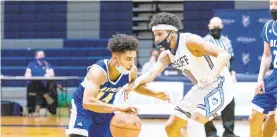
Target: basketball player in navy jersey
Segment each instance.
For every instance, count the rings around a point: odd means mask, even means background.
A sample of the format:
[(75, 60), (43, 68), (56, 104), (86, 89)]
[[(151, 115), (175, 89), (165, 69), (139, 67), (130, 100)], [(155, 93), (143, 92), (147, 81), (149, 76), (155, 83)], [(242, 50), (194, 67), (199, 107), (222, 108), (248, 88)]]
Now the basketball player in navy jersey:
[[(109, 40), (108, 45), (108, 49), (112, 52), (112, 57), (109, 59), (100, 60), (88, 68), (88, 72), (83, 81), (73, 95), (71, 112), (69, 124), (66, 130), (66, 134), (68, 134), (72, 137), (112, 137), (111, 133), (109, 128), (111, 119), (114, 115), (114, 111), (132, 112), (136, 112), (137, 108), (133, 106), (123, 105), (112, 105), (115, 98), (115, 94), (125, 85), (135, 79), (137, 75), (137, 70), (134, 64), (136, 56), (136, 51), (138, 47), (138, 40), (132, 36), (127, 35), (123, 34), (116, 34)], [(154, 91), (147, 87), (148, 86), (143, 85), (135, 89), (136, 92), (149, 96), (155, 97), (162, 100), (166, 100), (169, 99), (168, 95), (163, 92)]]
[[(261, 137), (262, 135), (262, 127), (264, 119), (268, 113), (275, 110), (276, 109), (277, 101), (277, 0), (270, 0), (270, 11), (272, 16), (272, 20), (268, 21), (264, 26), (261, 36), (264, 42), (264, 50), (263, 55), (261, 61), (260, 69), (258, 77), (258, 82), (257, 82), (255, 91), (256, 95), (252, 101), (253, 104), (252, 113), (249, 118), (250, 126), (250, 136), (253, 137)], [(264, 80), (265, 73), (266, 73), (269, 68), (271, 63), (272, 63), (273, 67), (273, 71), (267, 79), (268, 80)], [(272, 127), (270, 132), (271, 132), (271, 136), (273, 136), (274, 128), (276, 127)]]
[(177, 32), (182, 28), (182, 23), (179, 17), (169, 13), (163, 12), (155, 15), (152, 19), (150, 25), (155, 38), (156, 47), (163, 49), (156, 63), (153, 68), (136, 79), (130, 89), (127, 89), (127, 92), (139, 86), (139, 85), (148, 83), (152, 81), (170, 64), (175, 68), (183, 72), (184, 75), (191, 79), (191, 81), (195, 84), (187, 94), (183, 98), (175, 108), (174, 112), (166, 123), (165, 128), (168, 137), (178, 137), (186, 135), (186, 130), (188, 119), (189, 118), (193, 119), (203, 124), (211, 120), (227, 106), (233, 98), (232, 91), (233, 81), (226, 65), (232, 55), (213, 44), (206, 41), (201, 37), (197, 35), (189, 33), (181, 33)]

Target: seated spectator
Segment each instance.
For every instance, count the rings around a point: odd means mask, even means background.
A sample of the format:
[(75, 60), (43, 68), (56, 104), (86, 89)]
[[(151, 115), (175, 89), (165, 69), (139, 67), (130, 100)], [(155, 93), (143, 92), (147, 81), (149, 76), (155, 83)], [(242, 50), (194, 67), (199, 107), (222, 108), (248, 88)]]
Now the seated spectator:
[[(56, 114), (57, 99), (57, 94), (56, 85), (55, 81), (32, 80), (29, 84), (28, 82), (27, 91), (27, 101), (28, 111), (31, 112), (37, 112), (34, 114), (39, 115), (41, 105), (46, 104), (48, 107), (49, 112), (53, 114)], [(29, 62), (29, 63), (26, 69), (25, 76), (25, 77), (40, 76), (49, 77), (53, 77), (55, 76), (54, 71), (52, 65), (48, 62), (46, 61), (44, 51), (40, 50), (35, 53), (35, 60)], [(46, 100), (47, 104), (45, 102)]]
[(152, 49), (150, 53), (151, 53), (150, 56), (150, 57), (149, 61), (144, 64), (142, 68), (142, 73), (144, 73), (150, 70), (154, 65), (158, 59), (160, 53), (158, 49)]

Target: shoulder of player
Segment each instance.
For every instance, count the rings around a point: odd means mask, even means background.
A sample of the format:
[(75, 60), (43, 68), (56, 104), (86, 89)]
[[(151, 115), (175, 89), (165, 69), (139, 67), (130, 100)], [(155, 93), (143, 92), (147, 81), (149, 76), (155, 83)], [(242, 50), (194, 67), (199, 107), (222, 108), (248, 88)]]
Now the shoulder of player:
[(161, 52), (158, 58), (158, 62), (162, 63), (162, 64), (166, 65), (170, 64), (170, 60), (168, 52), (171, 52), (167, 50), (165, 50)]
[(104, 83), (106, 80), (107, 76), (107, 72), (101, 67), (96, 64), (95, 64), (91, 66), (88, 71), (87, 76), (90, 79), (98, 83), (98, 82), (100, 83)]
[(203, 42), (205, 42), (205, 40), (200, 36), (195, 34), (192, 34), (188, 35), (186, 40), (186, 44), (189, 49), (196, 49), (200, 47), (198, 46), (202, 46)]
[(272, 20), (267, 21), (264, 25), (264, 29), (265, 28), (271, 27), (269, 26), (275, 21)]

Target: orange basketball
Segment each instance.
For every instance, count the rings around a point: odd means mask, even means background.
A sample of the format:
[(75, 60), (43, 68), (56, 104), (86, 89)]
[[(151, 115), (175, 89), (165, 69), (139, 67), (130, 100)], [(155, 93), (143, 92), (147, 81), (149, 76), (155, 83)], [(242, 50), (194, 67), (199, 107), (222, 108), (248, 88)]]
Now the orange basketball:
[(114, 137), (138, 137), (139, 134), (141, 130), (141, 122), (138, 116), (134, 114), (123, 113), (119, 113), (115, 115), (114, 116), (111, 121), (110, 125), (110, 129), (113, 136)]

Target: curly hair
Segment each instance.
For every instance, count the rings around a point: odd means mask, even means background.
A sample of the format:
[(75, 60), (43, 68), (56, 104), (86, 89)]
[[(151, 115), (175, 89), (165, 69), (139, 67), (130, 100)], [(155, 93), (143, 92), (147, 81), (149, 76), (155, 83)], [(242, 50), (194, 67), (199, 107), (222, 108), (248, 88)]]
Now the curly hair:
[(113, 37), (109, 39), (108, 45), (108, 49), (112, 52), (122, 52), (134, 50), (137, 50), (139, 42), (138, 41), (134, 36), (123, 34), (116, 34), (111, 36)]
[(179, 30), (181, 30), (183, 27), (183, 25), (180, 19), (180, 18), (173, 14), (165, 12), (160, 12), (162, 13), (158, 13), (152, 17), (150, 24), (149, 22), (149, 27), (151, 28), (156, 25), (161, 24), (165, 24), (174, 26)]

